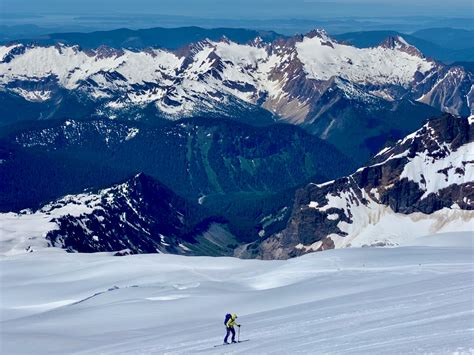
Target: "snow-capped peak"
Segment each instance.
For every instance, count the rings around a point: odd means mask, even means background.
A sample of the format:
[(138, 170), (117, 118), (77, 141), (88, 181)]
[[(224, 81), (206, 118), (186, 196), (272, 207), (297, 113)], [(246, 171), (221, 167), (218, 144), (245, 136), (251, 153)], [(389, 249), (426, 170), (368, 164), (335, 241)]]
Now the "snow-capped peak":
[[(0, 86), (28, 100), (45, 101), (54, 99), (50, 89), (39, 88), (46, 79), (54, 89), (79, 90), (94, 100), (106, 101), (103, 105), (108, 108), (154, 103), (164, 114), (175, 117), (205, 108), (209, 110), (231, 100), (241, 100), (244, 104), (260, 105), (288, 120), (302, 122), (333, 78), (339, 78), (357, 86), (368, 95), (375, 93), (383, 99), (392, 101), (408, 97), (415, 99), (423, 97), (423, 101), (453, 112), (470, 109), (466, 103), (473, 94), (465, 84), (458, 90), (448, 83), (446, 88), (440, 84), (451, 79), (442, 77), (444, 67), (425, 58), (401, 37), (392, 38), (383, 45), (372, 48), (358, 48), (335, 41), (323, 30), (314, 30), (303, 36), (296, 36), (286, 39), (279, 39), (272, 43), (264, 43), (258, 37), (247, 44), (239, 44), (224, 38), (219, 41), (203, 40), (173, 52), (160, 49), (149, 49), (138, 51), (111, 48), (103, 46), (92, 50), (83, 50), (76, 46), (59, 45), (46, 47), (17, 45), (0, 47)], [(456, 101), (439, 100), (438, 89), (454, 91), (460, 98)], [(465, 81), (470, 79), (467, 75), (457, 75)], [(301, 91), (301, 86), (310, 89)]]
[(324, 29), (314, 29), (306, 34), (304, 37), (310, 38), (314, 38), (316, 37), (321, 39), (325, 41), (334, 42), (334, 38), (333, 40)]
[(395, 84), (406, 86), (415, 80), (415, 73), (425, 74), (433, 68), (433, 64), (418, 56), (408, 52), (397, 46), (382, 46), (371, 48), (358, 48), (328, 40), (326, 37), (314, 36), (305, 38), (300, 42), (296, 44), (298, 55), (309, 77), (320, 80), (327, 80), (334, 76), (338, 76), (355, 83), (364, 84)]
[(258, 36), (248, 43), (252, 46), (258, 47), (262, 47), (266, 45), (265, 41), (259, 36)]
[(402, 36), (397, 35), (395, 36), (391, 36), (385, 39), (380, 45), (381, 46), (387, 48), (394, 49), (398, 49), (411, 46)]
[(389, 37), (382, 42), (379, 46), (385, 48), (401, 51), (417, 57), (424, 58), (423, 54), (414, 46), (408, 43), (402, 36), (398, 35), (394, 36)]

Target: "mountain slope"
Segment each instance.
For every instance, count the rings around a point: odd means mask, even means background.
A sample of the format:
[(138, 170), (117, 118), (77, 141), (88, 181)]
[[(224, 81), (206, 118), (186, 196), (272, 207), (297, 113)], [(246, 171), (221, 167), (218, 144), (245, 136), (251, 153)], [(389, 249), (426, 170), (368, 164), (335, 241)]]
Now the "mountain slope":
[(459, 29), (446, 28), (442, 29), (428, 29), (408, 34), (395, 31), (369, 31), (353, 32), (338, 34), (334, 36), (337, 40), (354, 45), (358, 47), (374, 47), (378, 45), (388, 37), (402, 37), (408, 42), (420, 50), (424, 55), (446, 63), (452, 63), (456, 61), (470, 61), (474, 60), (474, 53), (472, 45), (474, 39), (473, 36), (474, 31), (468, 31)]
[(228, 246), (236, 241), (221, 225), (222, 219), (208, 217), (208, 212), (196, 203), (191, 203), (178, 196), (159, 182), (143, 174), (139, 174), (125, 182), (97, 192), (87, 192), (77, 195), (69, 195), (48, 204), (34, 212), (26, 210), (16, 214), (12, 213), (0, 214), (3, 232), (8, 235), (8, 231), (16, 230), (13, 237), (3, 240), (2, 252), (9, 254), (32, 252), (47, 246), (60, 247), (72, 252), (94, 252), (117, 251), (122, 254), (137, 253), (167, 253), (197, 255), (201, 254), (212, 255), (231, 254), (233, 250)]
[[(0, 47), (0, 85), (3, 89), (2, 123), (13, 122), (18, 115), (10, 107), (17, 107), (23, 99), (32, 119), (78, 116), (67, 111), (70, 100), (84, 116), (125, 117), (132, 119), (162, 118), (177, 119), (190, 116), (247, 116), (250, 108), (261, 107), (285, 122), (300, 125), (322, 137), (349, 134), (344, 121), (369, 117), (370, 125), (378, 127), (376, 132), (368, 132), (350, 149), (357, 152), (362, 163), (379, 149), (380, 145), (368, 151), (366, 141), (377, 141), (377, 136), (398, 132), (394, 139), (401, 138), (415, 127), (408, 127), (394, 119), (384, 121), (384, 117), (403, 115), (412, 118), (427, 119), (440, 110), (460, 115), (469, 115), (472, 111), (472, 73), (459, 66), (447, 66), (426, 58), (414, 47), (400, 37), (391, 37), (375, 48), (358, 48), (342, 44), (331, 38), (324, 31), (316, 30), (305, 35), (265, 42), (258, 38), (244, 45), (224, 39), (217, 41), (203, 40), (176, 51), (155, 49), (131, 50), (106, 47), (84, 50), (76, 46), (59, 45), (46, 47), (17, 44)], [(333, 140), (337, 147), (345, 141)], [(273, 121), (270, 114), (264, 121)], [(322, 115), (330, 119), (318, 120)]]
[(262, 241), (260, 245), (247, 249), (264, 258), (285, 258), (300, 255), (308, 252), (348, 246), (373, 245), (398, 245), (401, 241), (418, 236), (439, 232), (472, 230), (471, 222), (474, 215), (474, 125), (466, 119), (446, 115), (429, 122), (419, 130), (380, 152), (369, 166), (361, 168), (350, 176), (321, 184), (311, 184), (297, 192), (292, 215), (285, 230)]
[[(284, 190), (315, 176), (319, 179), (334, 178), (352, 166), (351, 161), (327, 143), (294, 126), (281, 124), (265, 127), (255, 127), (226, 120), (197, 117), (176, 122), (169, 122), (156, 126), (136, 122), (95, 119), (86, 121), (69, 120), (40, 122), (19, 127), (5, 133), (2, 143), (5, 148), (1, 171), (26, 177), (15, 163), (16, 159), (28, 154), (43, 154), (44, 158), (73, 158), (88, 164), (97, 163), (129, 174), (142, 171), (155, 177), (174, 190), (196, 199), (200, 196), (218, 193), (245, 191), (273, 191)], [(116, 175), (115, 179), (123, 180), (123, 176)], [(11, 178), (7, 179), (12, 183), (17, 179)], [(29, 164), (23, 164), (26, 170)]]
[(195, 118), (173, 122), (168, 121), (156, 126), (137, 122), (98, 119), (92, 120), (70, 120), (27, 123), (4, 130), (4, 135), (0, 142), (0, 191), (0, 205), (3, 212), (16, 211), (26, 208), (36, 209), (49, 202), (67, 194), (77, 194), (88, 188), (106, 188), (142, 171), (162, 182), (179, 195), (206, 206), (216, 215), (223, 215), (232, 222), (233, 230), (241, 239), (250, 241), (256, 238), (264, 223), (271, 229), (269, 219), (278, 218), (291, 204), (295, 189), (312, 180), (322, 181), (344, 175), (355, 167), (352, 162), (331, 145), (295, 126), (279, 124), (266, 127), (256, 127), (224, 119)]

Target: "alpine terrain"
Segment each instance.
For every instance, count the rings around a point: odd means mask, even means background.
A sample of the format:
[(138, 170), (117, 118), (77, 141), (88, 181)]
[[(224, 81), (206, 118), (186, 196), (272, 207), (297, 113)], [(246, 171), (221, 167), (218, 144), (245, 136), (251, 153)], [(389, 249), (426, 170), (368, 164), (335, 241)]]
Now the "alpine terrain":
[(247, 246), (247, 251), (267, 259), (292, 257), (314, 251), (353, 246), (396, 246), (411, 238), (436, 233), (473, 230), (474, 210), (474, 120), (445, 115), (427, 123), (420, 129), (381, 151), (374, 157), (369, 165), (346, 177), (320, 184), (312, 183), (298, 191), (290, 220), (284, 230), (260, 242)]
[[(156, 245), (165, 234), (156, 223), (173, 224), (179, 236), (205, 217), (223, 217), (234, 235), (241, 241), (253, 241), (261, 233), (270, 234), (284, 226), (294, 195), (294, 189), (314, 180), (322, 182), (348, 173), (354, 165), (352, 161), (328, 143), (292, 125), (278, 124), (267, 127), (256, 127), (228, 120), (197, 118), (170, 122), (157, 126), (137, 122), (96, 119), (84, 120), (48, 120), (4, 130), (4, 136), (0, 138), (0, 189), (0, 209), (6, 213), (19, 211), (22, 217), (47, 206), (72, 205), (83, 205), (85, 193), (88, 201), (100, 201), (105, 199), (108, 203), (87, 203), (93, 209), (108, 210), (113, 228), (105, 222), (84, 222), (85, 216), (79, 217), (83, 223), (73, 220), (75, 237), (91, 243), (85, 250), (83, 246), (65, 244), (73, 250), (104, 251), (130, 248), (136, 251), (157, 251)], [(174, 208), (181, 212), (184, 207), (174, 206), (175, 199), (168, 201), (168, 196), (182, 196), (187, 202), (188, 216), (192, 222), (183, 227)], [(151, 231), (154, 242), (134, 247), (129, 246), (137, 233), (149, 241)], [(94, 243), (91, 238), (95, 236), (102, 240), (115, 237), (116, 242)], [(72, 233), (71, 226), (61, 219), (62, 233)], [(24, 219), (19, 218), (13, 230), (24, 224)], [(129, 195), (123, 196), (122, 184), (126, 184)], [(69, 209), (54, 209), (58, 213), (68, 214)], [(169, 218), (159, 217), (161, 213), (170, 213)], [(33, 230), (35, 236), (41, 237), (43, 233)], [(63, 195), (71, 195), (64, 202)], [(175, 207), (168, 209), (167, 202)], [(125, 238), (129, 242), (117, 242)], [(219, 252), (208, 250), (211, 254)]]
[[(389, 17), (371, 17), (369, 8), (379, 3), (352, 1), (339, 8), (355, 8), (368, 17), (325, 20), (321, 9), (331, 6), (323, 2), (292, 1), (284, 17), (305, 9), (319, 8), (314, 20), (310, 11), (301, 19), (269, 19), (278, 14), (265, 3), (265, 16), (258, 17), (263, 7), (254, 0), (250, 6), (239, 2), (226, 21), (213, 17), (221, 7), (235, 2), (207, 1), (216, 7), (201, 17), (206, 1), (179, 0), (160, 4), (159, 14), (151, 11), (156, 2), (111, 0), (77, 1), (57, 2), (51, 11), (44, 0), (7, 1), (0, 11), (7, 24), (0, 25), (0, 354), (48, 354), (474, 354), (473, 312), (474, 272), (474, 79), (471, 62), (454, 62), (469, 57), (471, 30), (432, 28), (435, 20), (465, 28), (466, 19), (432, 19), (430, 6), (423, 5), (423, 17), (397, 18), (397, 1)], [(254, 29), (185, 27), (172, 29), (170, 24), (198, 22), (208, 27), (254, 23)], [(306, 31), (322, 23), (351, 33), (316, 31), (295, 35), (298, 25)], [(261, 27), (278, 23), (284, 35)], [(142, 22), (163, 27), (138, 29)], [(402, 12), (421, 5), (406, 2)], [(121, 22), (130, 27), (105, 31)], [(17, 41), (7, 33), (25, 33)], [(247, 10), (253, 20), (238, 17)]]
[[(383, 146), (387, 139), (398, 139), (420, 127), (423, 121), (443, 111), (458, 115), (469, 115), (474, 112), (473, 106), (472, 73), (461, 66), (448, 66), (427, 57), (399, 36), (390, 37), (375, 47), (359, 48), (336, 41), (320, 29), (304, 35), (263, 40), (260, 36), (244, 44), (235, 43), (225, 38), (219, 40), (202, 40), (174, 50), (152, 48), (128, 49), (102, 46), (84, 49), (71, 43), (42, 46), (34, 43), (13, 43), (0, 47), (0, 125), (25, 120), (60, 118), (81, 118), (95, 116), (133, 120), (175, 119), (199, 115), (242, 119), (254, 124), (268, 123), (276, 120), (302, 126), (309, 132), (334, 144), (342, 151), (350, 151), (357, 162), (363, 163)], [(351, 141), (345, 138), (350, 133)]]

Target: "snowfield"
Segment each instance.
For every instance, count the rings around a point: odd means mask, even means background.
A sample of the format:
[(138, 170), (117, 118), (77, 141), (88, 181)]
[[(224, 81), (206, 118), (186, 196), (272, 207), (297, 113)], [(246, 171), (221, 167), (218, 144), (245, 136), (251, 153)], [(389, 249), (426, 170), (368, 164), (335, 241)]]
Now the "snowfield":
[[(240, 260), (233, 258), (187, 257), (160, 254), (114, 257), (107, 254), (68, 254), (54, 248), (44, 249), (31, 253), (0, 257), (1, 292), (0, 353), (5, 354), (182, 354), (200, 353), (291, 354), (296, 353), (375, 354), (474, 354), (474, 232), (443, 234), (416, 239), (399, 248), (355, 248), (324, 251), (285, 261)], [(222, 342), (224, 334), (223, 318), (226, 312), (237, 312), (241, 325), (241, 338), (251, 341), (226, 347), (212, 347)]]
[[(433, 68), (434, 64), (424, 58), (404, 52), (400, 48), (392, 49), (380, 47), (366, 48), (359, 48), (334, 42), (326, 35), (310, 38), (306, 37), (300, 42), (296, 44), (299, 58), (304, 65), (306, 71), (310, 78), (321, 80), (328, 80), (334, 76), (339, 76), (353, 83), (374, 84), (389, 83), (402, 85), (408, 85), (413, 79), (415, 73), (419, 72), (424, 74)], [(397, 37), (403, 41), (408, 45), (402, 38)], [(392, 63), (397, 63), (396, 67)]]

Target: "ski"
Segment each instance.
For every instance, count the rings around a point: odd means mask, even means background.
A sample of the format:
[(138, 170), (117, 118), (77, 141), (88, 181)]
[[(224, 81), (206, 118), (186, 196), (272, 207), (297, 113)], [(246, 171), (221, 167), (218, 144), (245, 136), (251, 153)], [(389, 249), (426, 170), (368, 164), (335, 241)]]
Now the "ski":
[(247, 340), (242, 340), (235, 343), (231, 343), (225, 344), (214, 345), (214, 347), (220, 347), (224, 346), (237, 344), (249, 341), (251, 339), (245, 339)]

